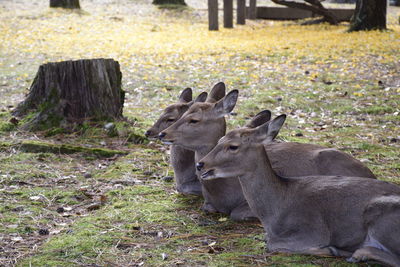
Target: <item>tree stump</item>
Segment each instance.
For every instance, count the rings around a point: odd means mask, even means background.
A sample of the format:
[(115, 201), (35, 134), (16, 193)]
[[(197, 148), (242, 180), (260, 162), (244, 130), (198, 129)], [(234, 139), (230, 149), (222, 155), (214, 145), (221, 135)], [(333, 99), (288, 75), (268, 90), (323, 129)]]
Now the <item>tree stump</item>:
[(113, 120), (122, 118), (122, 113), (124, 101), (124, 92), (121, 88), (121, 82), (122, 76), (118, 62), (111, 59), (84, 59), (86, 60), (68, 61), (60, 62), (41, 65), (31, 86), (26, 99), (17, 106), (13, 113), (15, 116), (28, 118), (24, 128), (28, 130), (45, 130), (53, 127), (66, 126), (72, 123), (81, 123), (88, 120)]
[(80, 5), (79, 0), (50, 0), (50, 7), (53, 8), (61, 8), (76, 9), (80, 9)]

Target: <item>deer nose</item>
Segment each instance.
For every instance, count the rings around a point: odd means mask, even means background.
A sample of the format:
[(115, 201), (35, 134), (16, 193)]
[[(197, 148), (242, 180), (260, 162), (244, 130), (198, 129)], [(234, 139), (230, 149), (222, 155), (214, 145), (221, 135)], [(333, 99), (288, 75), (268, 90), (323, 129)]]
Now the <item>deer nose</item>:
[(151, 135), (151, 131), (149, 130), (145, 132), (145, 136), (147, 137)]
[(164, 132), (162, 132), (158, 135), (159, 139), (161, 139), (166, 136), (166, 133)]
[(201, 170), (204, 166), (204, 162), (198, 162), (196, 165), (197, 170), (200, 171), (201, 171)]

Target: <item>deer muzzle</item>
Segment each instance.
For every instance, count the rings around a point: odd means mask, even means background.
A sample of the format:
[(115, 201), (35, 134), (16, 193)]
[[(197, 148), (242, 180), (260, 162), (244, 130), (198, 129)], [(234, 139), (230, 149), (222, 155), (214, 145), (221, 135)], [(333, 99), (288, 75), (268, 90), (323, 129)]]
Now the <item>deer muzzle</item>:
[(173, 144), (173, 140), (168, 140), (164, 139), (166, 135), (166, 134), (165, 132), (161, 132), (158, 136), (158, 137), (164, 144), (171, 145)]

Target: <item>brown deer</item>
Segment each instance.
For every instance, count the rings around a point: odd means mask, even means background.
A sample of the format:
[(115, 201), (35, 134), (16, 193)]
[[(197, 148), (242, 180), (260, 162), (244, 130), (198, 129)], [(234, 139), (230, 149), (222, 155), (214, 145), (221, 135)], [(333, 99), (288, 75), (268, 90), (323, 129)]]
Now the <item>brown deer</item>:
[[(209, 95), (205, 92), (202, 93), (192, 102), (192, 90), (190, 87), (183, 90), (179, 98), (178, 102), (167, 107), (163, 112), (159, 118), (149, 130), (144, 134), (150, 138), (158, 138), (159, 133), (171, 125), (180, 118), (185, 111), (195, 102), (203, 102), (206, 100), (209, 102), (215, 102), (222, 98), (225, 94), (225, 83), (221, 82), (215, 84), (211, 90)], [(185, 194), (202, 195), (201, 186), (196, 174), (194, 152), (183, 148), (179, 146), (172, 145), (170, 152), (170, 159), (174, 172), (176, 187), (178, 192)]]
[[(273, 168), (281, 175), (295, 176), (312, 175), (337, 175), (335, 174), (352, 175), (370, 178), (375, 178), (372, 172), (359, 161), (344, 153), (334, 149), (309, 144), (291, 143), (274, 143), (266, 146), (266, 150), (270, 156)], [(195, 158), (198, 160), (205, 156), (217, 143), (220, 138), (225, 135), (226, 128), (226, 124), (224, 116), (232, 111), (236, 103), (238, 95), (238, 90), (233, 90), (222, 99), (214, 103), (207, 102), (201, 103), (194, 103), (180, 119), (169, 127), (160, 133), (159, 137), (164, 143), (178, 145), (190, 150), (195, 151)], [(250, 210), (241, 191), (240, 183), (236, 178), (228, 180), (223, 180), (203, 181), (202, 184), (203, 195), (205, 199), (202, 209), (209, 212), (219, 212), (230, 214), (230, 217), (235, 220), (244, 220), (252, 217)], [(333, 163), (337, 163), (337, 167), (333, 167)]]
[[(195, 151), (195, 159), (197, 161), (207, 154), (213, 148), (220, 138), (225, 135), (226, 128), (226, 124), (224, 116), (234, 109), (238, 95), (238, 90), (233, 90), (223, 98), (217, 102), (194, 103), (180, 119), (169, 127), (160, 133), (159, 137), (164, 143), (182, 146), (187, 149)], [(202, 192), (205, 199), (202, 209), (208, 212), (221, 212), (227, 214), (234, 220), (244, 220), (250, 218), (255, 218), (248, 206), (247, 202), (244, 198), (238, 179), (226, 180), (221, 179), (202, 183)], [(207, 142), (202, 141), (207, 140)]]
[[(202, 195), (201, 185), (197, 177), (195, 167), (194, 152), (178, 146), (172, 145), (170, 151), (170, 161), (174, 171), (176, 187), (177, 191), (184, 194)], [(180, 118), (185, 111), (195, 102), (204, 102), (207, 97), (207, 93), (203, 92), (192, 102), (192, 88), (186, 88), (180, 94), (178, 102), (170, 105), (166, 107), (158, 119), (150, 129), (146, 131), (145, 135), (150, 138), (157, 138), (160, 132), (171, 125)]]
[[(285, 120), (285, 115), (281, 115), (273, 120), (253, 129), (243, 128), (232, 131), (220, 140), (217, 146), (198, 163), (198, 168), (201, 172), (201, 179), (205, 182), (216, 180), (230, 180), (238, 178), (244, 194), (251, 208), (261, 221), (266, 232), (266, 239), (268, 251), (317, 255), (328, 255), (350, 257), (347, 261), (354, 262), (373, 260), (389, 266), (400, 267), (400, 187), (390, 183), (374, 179), (346, 176), (308, 176), (296, 178), (285, 178), (276, 173), (271, 165), (270, 156), (266, 151), (264, 146), (269, 144), (270, 140), (274, 138)], [(334, 167), (337, 162), (333, 159), (331, 163)], [(301, 168), (309, 168), (306, 164)]]

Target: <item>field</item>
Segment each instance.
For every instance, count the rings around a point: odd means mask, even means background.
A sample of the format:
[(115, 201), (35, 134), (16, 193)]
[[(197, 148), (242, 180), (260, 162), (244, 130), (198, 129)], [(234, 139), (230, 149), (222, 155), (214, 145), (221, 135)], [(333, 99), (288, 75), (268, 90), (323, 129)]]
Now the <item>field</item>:
[[(192, 87), (196, 94), (210, 90), (214, 83), (224, 80), (229, 90), (238, 89), (241, 95), (233, 114), (227, 118), (229, 130), (242, 125), (248, 118), (264, 109), (270, 109), (274, 115), (285, 113), (289, 116), (280, 134), (281, 140), (315, 143), (345, 151), (365, 163), (380, 179), (400, 184), (400, 8), (389, 7), (388, 31), (347, 33), (347, 23), (332, 27), (328, 24), (301, 26), (297, 22), (249, 21), (246, 25), (214, 32), (207, 31), (205, 1), (188, 0), (189, 8), (166, 10), (153, 7), (150, 0), (121, 0), (81, 1), (82, 11), (49, 10), (47, 1), (5, 0), (0, 3), (0, 222), (0, 266), (312, 266), (368, 266), (349, 264), (342, 259), (266, 253), (263, 238), (263, 229), (259, 223), (234, 223), (222, 214), (211, 215), (200, 212), (201, 198), (178, 195), (172, 182), (165, 178), (174, 174), (168, 163), (168, 148), (160, 143), (143, 139), (143, 134), (168, 104), (175, 102), (182, 89)], [(81, 58), (113, 58), (121, 64), (123, 88), (126, 92), (123, 122), (117, 122), (118, 136), (108, 136), (102, 125), (87, 123), (74, 132), (47, 131), (34, 133), (23, 131), (12, 123), (11, 112), (24, 98), (39, 66), (43, 63)], [(61, 154), (44, 149), (35, 152), (25, 148), (32, 144), (67, 144), (82, 148), (81, 153)], [(109, 150), (124, 151), (125, 155), (110, 156)], [(93, 153), (91, 148), (101, 148), (103, 153)]]

